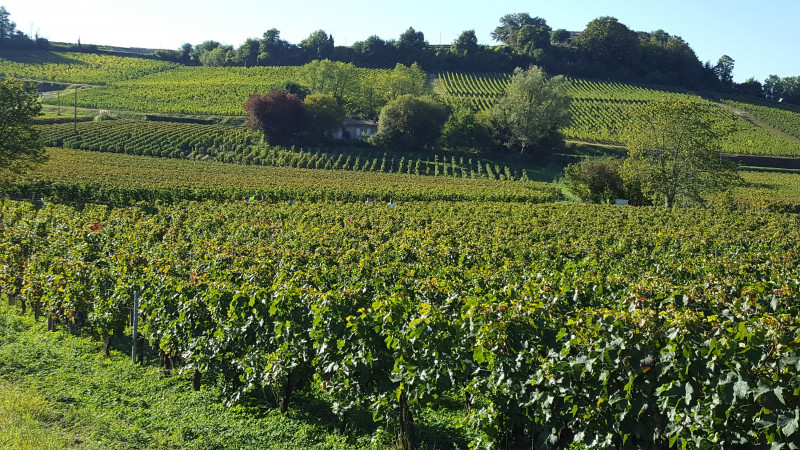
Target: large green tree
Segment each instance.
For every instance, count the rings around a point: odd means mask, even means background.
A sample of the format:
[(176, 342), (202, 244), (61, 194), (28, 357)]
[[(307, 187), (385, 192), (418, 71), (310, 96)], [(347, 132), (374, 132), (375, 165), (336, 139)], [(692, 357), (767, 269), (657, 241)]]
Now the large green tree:
[(469, 30), (461, 33), (457, 39), (453, 43), (450, 48), (451, 52), (461, 55), (472, 55), (478, 52), (480, 48), (477, 37), (474, 30)]
[(548, 77), (542, 69), (532, 65), (528, 70), (516, 69), (502, 97), (498, 99), (490, 113), (490, 119), (501, 144), (510, 149), (518, 148), (521, 154), (528, 152), (532, 149), (560, 139), (559, 130), (570, 123), (569, 109), (572, 99), (567, 90), (569, 83), (564, 76)]
[(609, 71), (619, 71), (623, 69), (634, 69), (640, 58), (640, 44), (638, 35), (613, 17), (601, 17), (590, 22), (582, 34), (576, 40), (576, 44), (585, 57)]
[(735, 60), (728, 55), (724, 55), (720, 57), (717, 63), (714, 67), (714, 72), (722, 83), (726, 85), (731, 85), (733, 81), (732, 73), (734, 68)]
[(333, 36), (329, 36), (324, 30), (318, 30), (309, 35), (309, 37), (302, 41), (300, 45), (303, 51), (309, 59), (314, 60), (325, 59), (331, 57), (334, 49), (334, 41)]
[(493, 39), (504, 43), (511, 46), (518, 46), (520, 35), (520, 31), (526, 26), (530, 26), (526, 35), (529, 39), (534, 35), (544, 45), (543, 41), (546, 40), (548, 44), (550, 39), (549, 33), (551, 29), (547, 24), (545, 19), (538, 17), (532, 17), (526, 13), (515, 13), (503, 16), (500, 20), (500, 24), (491, 34)]
[(303, 101), (304, 108), (309, 121), (308, 126), (310, 132), (315, 139), (320, 140), (324, 137), (325, 133), (332, 132), (345, 126), (345, 112), (343, 108), (331, 94), (309, 94)]
[(643, 194), (656, 204), (662, 203), (668, 209), (680, 204), (703, 203), (705, 195), (728, 187), (740, 180), (734, 164), (721, 158), (721, 139), (731, 131), (730, 121), (722, 120), (714, 106), (706, 102), (680, 99), (667, 99), (650, 102), (634, 120), (630, 131), (625, 136), (625, 143), (628, 149), (628, 157), (622, 165), (622, 174), (624, 179), (641, 187)]
[(41, 106), (37, 89), (33, 84), (24, 81), (10, 78), (0, 81), (0, 176), (7, 181), (10, 175), (24, 171), (34, 164), (42, 162), (46, 159), (44, 148), (33, 125), (33, 117), (41, 114)]
[(444, 123), (448, 118), (448, 107), (433, 97), (423, 96), (403, 95), (385, 104), (379, 115), (378, 132), (374, 138), (376, 144), (390, 148), (406, 150), (416, 150), (435, 147), (438, 143)]

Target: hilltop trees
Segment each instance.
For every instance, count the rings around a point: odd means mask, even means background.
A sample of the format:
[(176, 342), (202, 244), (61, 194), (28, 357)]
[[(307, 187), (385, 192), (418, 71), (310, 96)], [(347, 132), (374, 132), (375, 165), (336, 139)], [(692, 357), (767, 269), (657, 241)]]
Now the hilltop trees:
[(714, 67), (714, 72), (717, 76), (722, 84), (728, 86), (732, 85), (733, 81), (732, 73), (735, 63), (734, 59), (727, 55), (722, 55), (724, 56), (720, 57), (717, 63)]
[(590, 22), (581, 36), (576, 39), (576, 45), (585, 59), (599, 65), (607, 71), (612, 72), (620, 68), (633, 69), (639, 60), (640, 52), (640, 45), (638, 35), (613, 17), (601, 17)]
[(12, 39), (16, 31), (16, 24), (10, 20), (10, 14), (4, 6), (0, 6), (0, 46), (4, 41)]
[(334, 41), (333, 36), (329, 36), (324, 30), (318, 30), (314, 32), (307, 38), (301, 42), (300, 46), (308, 59), (316, 60), (329, 58), (332, 54), (334, 49)]
[(469, 56), (475, 54), (479, 49), (478, 40), (474, 30), (469, 30), (461, 33), (451, 46), (450, 51), (460, 55)]
[(490, 121), (496, 130), (495, 134), (502, 145), (509, 149), (518, 149), (522, 155), (534, 148), (560, 142), (559, 129), (567, 125), (570, 119), (569, 107), (572, 99), (567, 90), (569, 81), (563, 76), (548, 78), (543, 70), (535, 65), (526, 70), (517, 68), (504, 94), (496, 103), (490, 113)]
[(643, 110), (626, 138), (628, 157), (623, 164), (621, 171), (623, 179), (628, 183), (640, 186), (643, 194), (656, 204), (661, 203), (668, 209), (678, 204), (703, 203), (703, 195), (729, 187), (739, 179), (735, 171), (735, 164), (723, 160), (720, 155), (721, 138), (731, 131), (725, 124), (730, 122), (720, 121), (709, 104), (691, 100), (669, 99), (649, 103)]
[(21, 31), (17, 30), (16, 25), (10, 18), (10, 12), (4, 6), (0, 5), (0, 48), (5, 47), (30, 47), (34, 45), (45, 47), (49, 44), (47, 40), (36, 36), (35, 41)]
[(552, 27), (548, 26), (545, 20), (539, 17), (532, 17), (526, 13), (504, 15), (500, 20), (501, 24), (491, 33), (492, 38), (502, 42), (514, 48), (518, 53), (527, 54), (538, 58), (542, 54), (534, 52), (538, 50), (542, 51), (550, 47)]
[(34, 164), (42, 162), (46, 159), (43, 146), (39, 140), (38, 132), (33, 128), (32, 118), (40, 114), (41, 106), (38, 99), (39, 95), (35, 85), (11, 78), (0, 81), (0, 175), (6, 176), (23, 171)]

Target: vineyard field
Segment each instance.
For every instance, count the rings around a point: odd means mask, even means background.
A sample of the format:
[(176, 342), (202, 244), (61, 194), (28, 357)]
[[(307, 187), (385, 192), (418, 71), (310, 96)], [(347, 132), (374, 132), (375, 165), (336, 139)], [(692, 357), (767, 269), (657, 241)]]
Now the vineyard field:
[[(566, 139), (603, 143), (620, 144), (638, 109), (647, 102), (666, 97), (693, 98), (701, 101), (699, 96), (681, 92), (616, 83), (576, 79), (572, 79), (569, 91), (574, 100), (571, 106), (572, 123), (562, 131)], [(720, 120), (731, 122), (735, 130), (723, 143), (723, 152), (732, 154), (753, 155), (800, 156), (800, 141), (770, 131), (749, 122), (719, 107)], [(506, 74), (464, 74), (447, 72), (438, 75), (440, 89), (446, 101), (451, 104), (466, 103), (478, 110), (488, 110), (511, 78)], [(781, 121), (775, 118), (776, 128), (789, 134), (793, 131), (795, 117), (788, 111), (771, 112), (771, 108), (764, 108), (763, 114), (780, 115)]]
[(776, 129), (800, 140), (800, 113), (797, 108), (783, 108), (778, 104), (769, 106), (752, 103), (747, 103), (740, 101), (726, 100), (722, 100), (723, 103), (734, 108), (743, 110), (761, 120), (771, 127)]
[(179, 64), (155, 60), (84, 53), (54, 52), (7, 50), (1, 50), (0, 55), (0, 75), (54, 82), (92, 84), (103, 85), (121, 81), (135, 79), (147, 75), (165, 71), (171, 71), (181, 66)]
[(442, 177), (384, 173), (377, 171), (319, 170), (290, 167), (266, 167), (219, 163), (210, 161), (190, 161), (65, 149), (50, 149), (48, 161), (10, 187), (9, 194), (19, 198), (49, 198), (54, 201), (129, 204), (140, 201), (214, 200), (219, 201), (239, 200), (252, 196), (272, 202), (337, 200), (362, 202), (369, 198), (378, 201), (428, 201), (432, 200), (542, 202), (555, 201), (561, 198), (560, 192), (549, 184), (527, 181), (503, 181), (480, 178)]
[(220, 162), (311, 169), (344, 170), (464, 178), (484, 178), (500, 180), (527, 180), (529, 176), (526, 168), (512, 167), (482, 158), (454, 154), (405, 152), (401, 155), (368, 148), (349, 149), (345, 147), (317, 149), (311, 152), (268, 145), (262, 142), (261, 135), (240, 126), (235, 126), (125, 120), (84, 122), (77, 125), (78, 135), (74, 134), (73, 123), (64, 123), (38, 127), (45, 146), (168, 158), (212, 160)]
[[(77, 102), (80, 107), (104, 109), (122, 109), (132, 111), (176, 114), (240, 116), (244, 114), (243, 106), (249, 95), (255, 92), (265, 94), (273, 88), (280, 88), (289, 83), (299, 83), (315, 93), (329, 93), (334, 92), (344, 100), (346, 108), (353, 114), (376, 114), (375, 108), (385, 102), (385, 96), (391, 94), (393, 76), (403, 77), (409, 75), (407, 70), (395, 70), (357, 68), (350, 66), (346, 73), (336, 75), (315, 73), (316, 65), (300, 66), (260, 67), (189, 67), (181, 66), (175, 69), (79, 92)], [(45, 98), (44, 103), (55, 105), (70, 106), (74, 100), (66, 98)], [(319, 77), (340, 77), (327, 80)], [(413, 80), (405, 80), (413, 84)]]
[[(316, 387), (326, 394), (330, 410), (344, 419), (351, 408), (364, 407), (389, 424), (404, 425), (404, 418), (414, 417), (448, 392), (469, 393), (476, 407), (469, 409), (470, 425), (477, 430), (473, 445), (525, 444), (508, 423), (518, 423), (529, 437), (568, 429), (584, 441), (618, 448), (623, 441), (642, 446), (713, 440), (725, 447), (746, 439), (748, 445), (795, 442), (798, 396), (800, 308), (797, 302), (800, 228), (797, 215), (603, 206), (443, 202), (416, 202), (390, 207), (360, 203), (239, 204), (187, 203), (153, 209), (92, 207), (78, 209), (52, 204), (41, 208), (10, 201), (3, 208), (1, 295), (70, 327), (88, 327), (103, 337), (127, 323), (134, 289), (142, 294), (140, 330), (152, 345), (168, 356), (181, 355), (182, 365), (206, 383), (220, 377), (232, 399), (264, 390), (278, 393), (289, 409), (293, 391)], [(697, 422), (703, 426), (669, 426)]]

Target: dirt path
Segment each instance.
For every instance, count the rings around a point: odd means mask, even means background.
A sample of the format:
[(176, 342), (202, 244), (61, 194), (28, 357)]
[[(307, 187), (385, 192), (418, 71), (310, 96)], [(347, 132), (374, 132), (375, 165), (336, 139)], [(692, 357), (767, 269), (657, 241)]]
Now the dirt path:
[(800, 139), (775, 128), (769, 125), (769, 124), (746, 111), (723, 103), (713, 102), (718, 106), (727, 109), (743, 119), (753, 124), (766, 129), (775, 134), (779, 135), (796, 142), (800, 143)]

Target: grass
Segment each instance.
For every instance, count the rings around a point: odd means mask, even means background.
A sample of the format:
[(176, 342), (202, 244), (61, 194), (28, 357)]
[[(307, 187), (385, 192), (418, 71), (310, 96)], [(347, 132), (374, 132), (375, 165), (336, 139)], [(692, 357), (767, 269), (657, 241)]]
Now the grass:
[[(111, 359), (103, 358), (100, 343), (91, 337), (74, 336), (64, 331), (46, 332), (44, 323), (20, 315), (3, 300), (0, 306), (0, 448), (19, 449), (79, 448), (84, 449), (136, 448), (141, 449), (224, 449), (228, 448), (327, 449), (391, 448), (394, 435), (373, 421), (371, 412), (363, 410), (352, 414), (344, 434), (337, 433), (338, 424), (326, 401), (314, 392), (305, 392), (298, 396), (285, 417), (274, 407), (268, 396), (264, 399), (251, 398), (229, 407), (217, 384), (212, 381), (198, 392), (192, 390), (190, 377), (183, 375), (164, 377), (155, 360), (148, 360), (142, 365), (132, 364), (126, 351), (129, 345), (124, 335), (117, 341)], [(450, 409), (424, 411), (418, 430), (421, 448), (466, 448), (469, 435), (466, 417), (455, 398)]]

